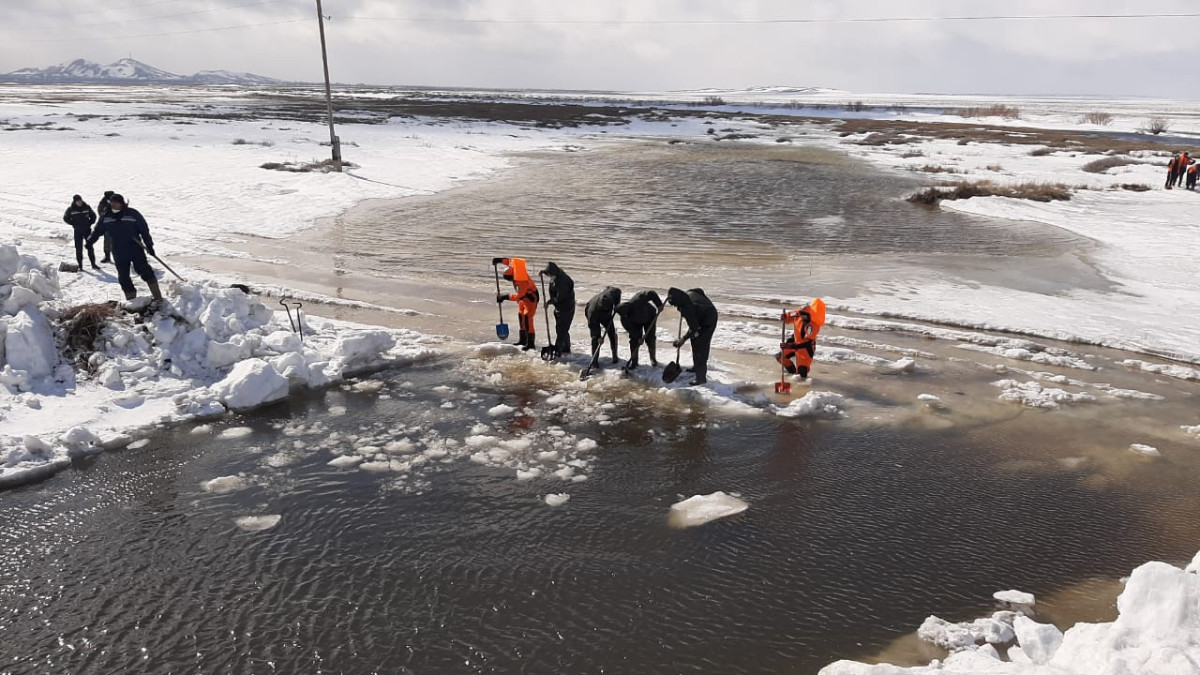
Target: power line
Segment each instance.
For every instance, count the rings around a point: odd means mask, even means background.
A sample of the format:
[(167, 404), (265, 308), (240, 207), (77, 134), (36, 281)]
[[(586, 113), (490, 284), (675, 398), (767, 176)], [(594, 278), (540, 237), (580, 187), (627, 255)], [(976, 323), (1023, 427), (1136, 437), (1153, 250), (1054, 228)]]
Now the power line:
[(1001, 21), (1056, 20), (1079, 19), (1141, 19), (1200, 18), (1200, 13), (1140, 13), (1136, 14), (1064, 14), (1042, 15), (983, 15), (880, 17), (816, 18), (732, 19), (523, 19), (372, 17), (351, 16), (337, 17), (343, 20), (366, 21), (385, 21), (417, 23), (487, 24), (510, 25), (746, 25), (801, 24), (873, 23)]
[(20, 43), (64, 43), (110, 41), (117, 41), (138, 38), (171, 36), (189, 34), (249, 28), (287, 24), (301, 22), (311, 22), (311, 18), (298, 18), (286, 20), (251, 24), (247, 24), (188, 30), (138, 34), (117, 34), (105, 36), (84, 38), (23, 40), (19, 38), (12, 38), (8, 41)]

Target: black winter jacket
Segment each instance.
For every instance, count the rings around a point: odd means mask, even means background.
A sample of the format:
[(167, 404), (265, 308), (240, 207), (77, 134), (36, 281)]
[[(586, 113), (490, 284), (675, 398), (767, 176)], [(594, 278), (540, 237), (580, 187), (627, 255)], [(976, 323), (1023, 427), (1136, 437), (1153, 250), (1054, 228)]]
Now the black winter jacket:
[(550, 261), (542, 273), (550, 277), (548, 291), (547, 306), (552, 306), (560, 310), (574, 309), (576, 302), (573, 279), (554, 263)]
[(616, 307), (620, 302), (621, 292), (619, 288), (609, 286), (588, 301), (585, 307), (585, 314), (589, 327), (598, 326), (607, 326), (612, 323)]
[(64, 222), (73, 226), (76, 232), (85, 236), (90, 234), (91, 225), (96, 222), (97, 216), (91, 206), (85, 203), (81, 206), (77, 206), (73, 203), (65, 211), (63, 217)]
[[(88, 241), (89, 246), (106, 234), (111, 237), (113, 257), (119, 261), (132, 260), (143, 247), (153, 256), (154, 245), (148, 230), (148, 226), (143, 216), (135, 209), (127, 207), (118, 212), (109, 211), (100, 218), (99, 222)], [(140, 238), (141, 246), (137, 243)]]

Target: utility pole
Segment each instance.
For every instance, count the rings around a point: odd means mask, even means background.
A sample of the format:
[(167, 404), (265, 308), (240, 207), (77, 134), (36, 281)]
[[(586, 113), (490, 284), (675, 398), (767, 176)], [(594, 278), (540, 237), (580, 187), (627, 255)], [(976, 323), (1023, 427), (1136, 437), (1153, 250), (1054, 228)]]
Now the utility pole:
[(316, 0), (324, 74), (329, 128), (332, 151), (332, 158), (336, 170), (340, 172), (342, 160), (340, 148), (340, 139), (335, 135), (330, 82), (324, 28), (323, 24), (324, 18), (322, 10), (321, 0)]

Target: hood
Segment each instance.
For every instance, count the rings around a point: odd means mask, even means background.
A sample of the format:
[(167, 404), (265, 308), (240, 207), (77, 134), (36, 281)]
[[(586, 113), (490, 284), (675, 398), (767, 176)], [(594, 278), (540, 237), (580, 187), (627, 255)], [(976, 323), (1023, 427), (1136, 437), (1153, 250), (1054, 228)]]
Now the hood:
[(504, 273), (504, 277), (516, 283), (531, 281), (528, 273), (525, 259), (519, 258), (511, 258), (509, 269)]
[(680, 289), (672, 287), (667, 291), (667, 303), (677, 307), (691, 304), (690, 299), (684, 291)]
[(548, 262), (546, 266), (540, 273), (546, 275), (557, 277), (561, 275), (563, 270), (553, 262)]

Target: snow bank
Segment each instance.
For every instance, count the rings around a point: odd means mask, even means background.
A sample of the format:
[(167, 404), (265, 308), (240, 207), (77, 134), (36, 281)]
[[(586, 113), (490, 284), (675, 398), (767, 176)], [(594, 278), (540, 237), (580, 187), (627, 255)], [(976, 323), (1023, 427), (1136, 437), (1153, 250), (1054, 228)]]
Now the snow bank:
[(830, 392), (822, 392), (810, 391), (800, 398), (793, 400), (785, 406), (769, 406), (769, 410), (780, 417), (797, 418), (808, 418), (835, 419), (845, 416), (842, 407), (844, 399), (842, 395)]
[(434, 355), (433, 339), (411, 331), (367, 328), (307, 316), (304, 341), (254, 294), (208, 282), (170, 284), (162, 307), (150, 312), (143, 297), (125, 305), (106, 322), (86, 359), (87, 369), (76, 372), (75, 364), (60, 356), (52, 322), (65, 309), (113, 290), (101, 277), (81, 276), (73, 280), (68, 294), (59, 286), (55, 270), (9, 245), (0, 245), (0, 302), (6, 313), (0, 316), (0, 383), (8, 395), (0, 398), (0, 488), (43, 478), (68, 465), (70, 457), (119, 444), (132, 430), (254, 408), (286, 397), (293, 387), (324, 387), (366, 367), (420, 360)]
[(749, 507), (748, 503), (734, 496), (719, 491), (708, 495), (696, 495), (671, 506), (668, 522), (672, 527), (685, 528), (702, 525), (712, 521), (741, 513)]
[[(819, 675), (931, 675), (935, 674), (1040, 675), (1152, 674), (1195, 675), (1200, 672), (1200, 552), (1185, 570), (1162, 562), (1148, 562), (1133, 571), (1117, 601), (1118, 617), (1113, 623), (1080, 623), (1063, 633), (1055, 627), (1009, 611), (969, 624), (951, 624), (932, 616), (918, 630), (920, 637), (950, 649), (953, 653), (944, 661), (925, 666), (905, 667), (839, 661), (822, 669)], [(1008, 615), (1013, 635), (995, 633), (994, 640), (971, 628), (985, 621), (1005, 623)], [(1013, 644), (1007, 653), (1010, 661), (1001, 661), (992, 644)]]

